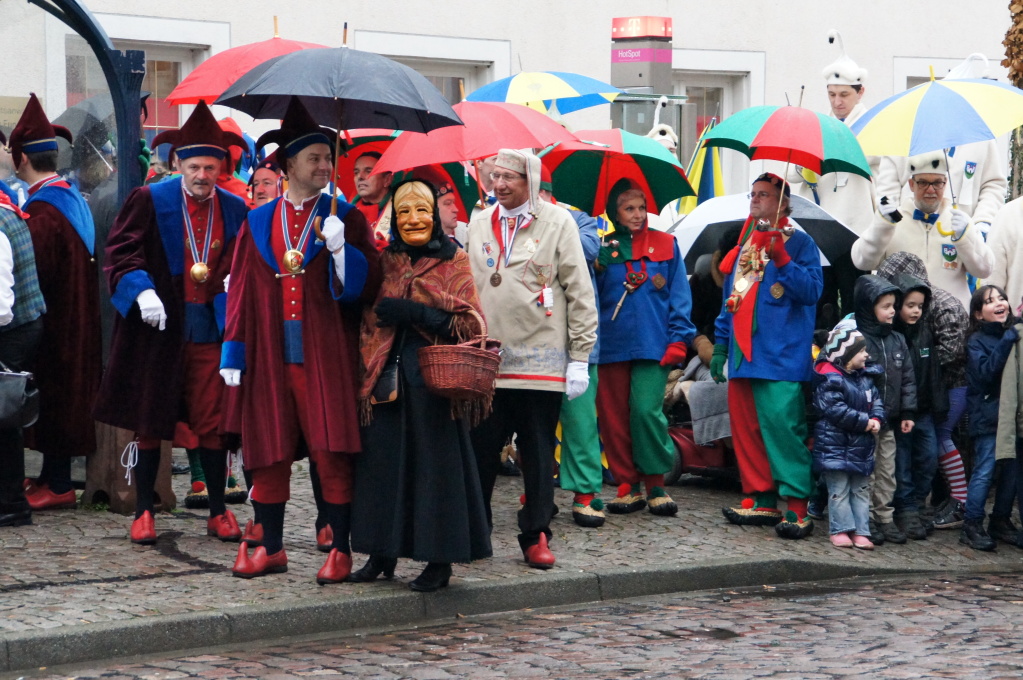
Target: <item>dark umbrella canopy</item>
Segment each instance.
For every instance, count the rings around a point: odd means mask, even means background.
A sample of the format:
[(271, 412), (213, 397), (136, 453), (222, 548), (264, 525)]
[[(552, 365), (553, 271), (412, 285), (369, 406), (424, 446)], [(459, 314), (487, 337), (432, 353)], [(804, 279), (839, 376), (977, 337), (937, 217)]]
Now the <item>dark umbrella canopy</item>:
[[(745, 194), (713, 198), (704, 202), (685, 218), (674, 232), (685, 260), (687, 271), (692, 271), (700, 255), (714, 252), (720, 239), (729, 228), (742, 226), (748, 216), (749, 200)], [(814, 203), (798, 196), (791, 196), (792, 218), (811, 237), (830, 264), (848, 260), (851, 247), (857, 238), (857, 234)]]
[(338, 129), (379, 128), (424, 132), (446, 126), (462, 123), (442, 94), (424, 77), (409, 67), (377, 54), (342, 47), (305, 49), (272, 59), (254, 68), (235, 82), (216, 102), (259, 118), (279, 119), (283, 117), (292, 96), (297, 96), (318, 124)]

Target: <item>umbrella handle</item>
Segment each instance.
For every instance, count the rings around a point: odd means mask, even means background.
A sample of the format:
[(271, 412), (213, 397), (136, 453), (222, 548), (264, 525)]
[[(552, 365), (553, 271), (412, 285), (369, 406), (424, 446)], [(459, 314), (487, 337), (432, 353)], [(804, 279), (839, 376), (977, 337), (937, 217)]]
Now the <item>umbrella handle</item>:
[[(948, 149), (943, 149), (946, 167), (946, 172), (949, 190), (952, 202), (953, 209), (958, 209), (957, 201), (954, 192), (948, 159)], [(933, 72), (932, 74), (932, 80), (933, 78)]]

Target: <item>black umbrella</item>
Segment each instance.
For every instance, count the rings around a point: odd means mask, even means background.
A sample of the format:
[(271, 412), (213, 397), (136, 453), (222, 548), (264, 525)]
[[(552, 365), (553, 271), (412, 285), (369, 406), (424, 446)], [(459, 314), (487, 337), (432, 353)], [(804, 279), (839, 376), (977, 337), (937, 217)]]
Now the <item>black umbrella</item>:
[[(700, 255), (715, 252), (721, 237), (732, 227), (741, 227), (750, 213), (748, 194), (737, 194), (709, 199), (701, 204), (682, 220), (674, 231), (688, 271), (692, 271)], [(858, 237), (856, 233), (813, 202), (799, 196), (792, 196), (790, 204), (792, 211), (790, 218), (812, 237), (828, 263), (821, 264), (835, 264), (848, 261), (851, 247)]]
[[(70, 146), (60, 141), (58, 163), (59, 168), (76, 167), (82, 163), (84, 157), (94, 153), (97, 158), (103, 158), (102, 147), (116, 138), (113, 101), (110, 93), (102, 93), (87, 98), (69, 107), (51, 122), (65, 127), (70, 131), (74, 140), (74, 157)], [(142, 111), (148, 115), (146, 101), (151, 93), (143, 91), (140, 95), (140, 104)]]
[(426, 78), (409, 67), (377, 54), (343, 47), (339, 48), (311, 48), (276, 57), (257, 66), (240, 78), (216, 100), (216, 104), (228, 106), (257, 118), (279, 119), (283, 117), (292, 96), (297, 96), (315, 120), (321, 125), (337, 129), (375, 128), (425, 132), (445, 126), (463, 124), (446, 99)]

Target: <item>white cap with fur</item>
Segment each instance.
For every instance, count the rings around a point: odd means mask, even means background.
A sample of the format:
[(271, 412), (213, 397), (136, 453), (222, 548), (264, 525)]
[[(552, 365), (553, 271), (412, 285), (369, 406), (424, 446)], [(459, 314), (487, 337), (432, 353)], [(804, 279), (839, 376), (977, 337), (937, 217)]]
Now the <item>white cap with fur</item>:
[(909, 158), (908, 161), (910, 176), (914, 176), (920, 174), (948, 174), (948, 168), (944, 150), (938, 150), (917, 155)]
[(846, 54), (843, 41), (838, 30), (832, 28), (828, 33), (829, 44), (837, 41), (841, 54), (837, 60), (825, 68), (822, 73), (828, 85), (864, 85), (867, 77), (867, 71), (859, 66)]

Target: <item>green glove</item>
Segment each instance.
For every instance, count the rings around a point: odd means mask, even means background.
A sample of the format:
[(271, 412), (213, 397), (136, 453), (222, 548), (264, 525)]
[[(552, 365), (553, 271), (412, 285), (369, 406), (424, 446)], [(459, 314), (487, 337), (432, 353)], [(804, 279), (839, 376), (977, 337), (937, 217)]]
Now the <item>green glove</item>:
[(726, 382), (727, 379), (724, 374), (724, 371), (728, 355), (727, 345), (715, 343), (710, 364), (710, 372), (715, 382), (720, 383)]
[(151, 157), (152, 151), (147, 145), (145, 139), (139, 139), (140, 147), (138, 158), (141, 170), (143, 180), (145, 179), (149, 171), (151, 164)]

